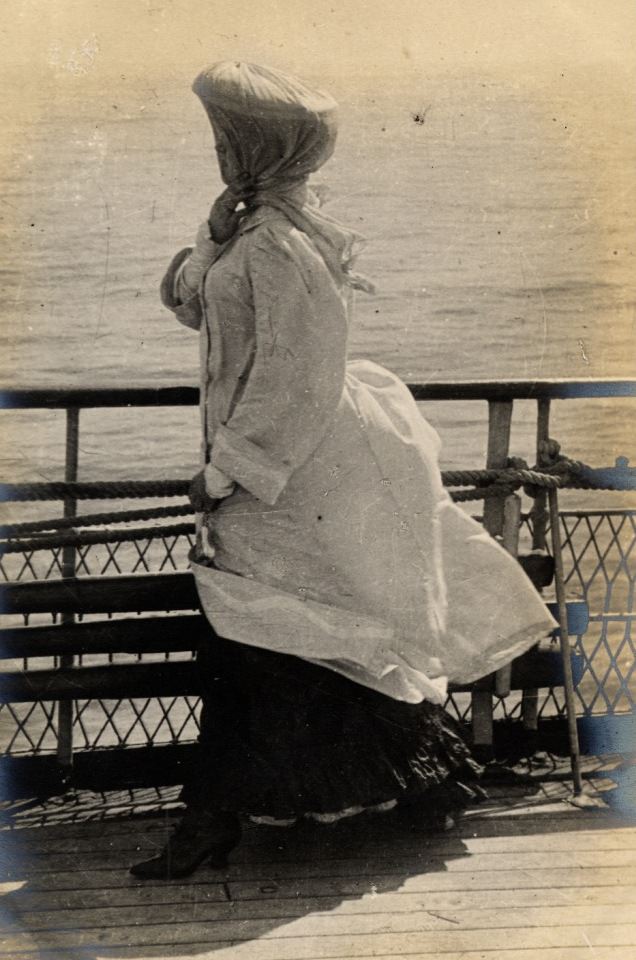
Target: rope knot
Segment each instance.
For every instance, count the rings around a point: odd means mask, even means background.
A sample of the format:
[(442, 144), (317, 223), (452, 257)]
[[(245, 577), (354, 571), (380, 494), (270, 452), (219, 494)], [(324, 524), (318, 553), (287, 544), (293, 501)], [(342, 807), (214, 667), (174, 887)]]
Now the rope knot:
[[(531, 471), (527, 461), (521, 457), (509, 456), (506, 462), (506, 469), (520, 473), (524, 471)], [(525, 494), (533, 499), (536, 495), (536, 486), (531, 483), (523, 483), (517, 479), (513, 490), (522, 487)]]
[(575, 484), (581, 481), (584, 465), (579, 461), (573, 460), (560, 453), (561, 448), (559, 442), (551, 438), (544, 441), (539, 445), (538, 454), (539, 463), (535, 469), (545, 474), (556, 477), (561, 481), (560, 486)]

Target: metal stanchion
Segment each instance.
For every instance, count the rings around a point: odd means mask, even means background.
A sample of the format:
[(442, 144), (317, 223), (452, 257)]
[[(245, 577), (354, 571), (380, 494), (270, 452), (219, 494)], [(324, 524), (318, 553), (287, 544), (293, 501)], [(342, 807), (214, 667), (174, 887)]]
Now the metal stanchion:
[[(546, 551), (548, 514), (547, 503), (547, 492), (543, 489), (537, 489), (530, 515), (532, 522), (532, 545), (534, 550)], [(529, 744), (535, 744), (538, 733), (539, 703), (539, 690), (535, 688), (529, 688), (522, 691), (522, 702), (521, 706), (523, 729), (529, 740)], [(550, 399), (539, 399), (537, 405), (536, 445), (535, 462), (540, 466), (545, 455), (545, 448), (549, 438), (549, 427), (551, 404)]]
[[(59, 701), (57, 713), (57, 760), (69, 773), (73, 762), (73, 723), (74, 701)], [(79, 408), (67, 408), (66, 413), (66, 433), (65, 482), (76, 482), (78, 475), (79, 436)], [(62, 578), (73, 578), (76, 573), (76, 548), (72, 545), (65, 545), (62, 550)], [(71, 497), (66, 497), (64, 501), (64, 518), (76, 515), (77, 501)], [(60, 656), (60, 667), (65, 668), (73, 666), (74, 660), (72, 655)], [(75, 615), (71, 613), (61, 614), (61, 623), (66, 624), (75, 622)]]
[(555, 586), (560, 628), (559, 634), (564, 680), (564, 686), (570, 757), (575, 797), (580, 797), (583, 792), (583, 787), (580, 763), (580, 753), (576, 717), (576, 710), (568, 628), (562, 550), (560, 532), (560, 524), (557, 488), (550, 488), (548, 496), (552, 546), (555, 570)]

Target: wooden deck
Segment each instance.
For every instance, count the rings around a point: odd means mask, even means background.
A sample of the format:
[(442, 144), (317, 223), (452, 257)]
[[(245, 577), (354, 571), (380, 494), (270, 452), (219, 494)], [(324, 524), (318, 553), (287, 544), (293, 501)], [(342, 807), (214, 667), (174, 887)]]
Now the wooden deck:
[[(451, 833), (436, 835), (403, 814), (368, 815), (328, 827), (307, 823), (288, 830), (250, 826), (227, 871), (199, 870), (190, 881), (139, 883), (127, 874), (127, 866), (159, 847), (175, 818), (175, 791), (76, 795), (40, 804), (14, 804), (5, 811), (7, 828), (4, 834), (4, 935), (0, 956), (13, 959), (39, 957), (61, 960), (214, 958), (218, 960), (298, 960), (407, 957), (414, 960), (632, 960), (636, 957), (636, 825), (607, 807), (573, 807), (562, 769), (544, 768), (526, 785), (489, 787), (490, 800), (471, 810)], [(610, 786), (599, 760), (589, 790), (598, 792)]]

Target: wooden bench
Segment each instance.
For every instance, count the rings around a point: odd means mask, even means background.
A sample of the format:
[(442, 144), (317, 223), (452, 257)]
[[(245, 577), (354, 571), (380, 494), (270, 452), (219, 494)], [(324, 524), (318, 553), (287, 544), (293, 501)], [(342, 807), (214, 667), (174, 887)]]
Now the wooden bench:
[[(6, 628), (0, 631), (0, 660), (41, 657), (78, 657), (93, 654), (163, 654), (194, 651), (211, 628), (199, 610), (193, 574), (184, 572), (12, 583), (0, 586), (0, 608), (5, 615), (52, 615), (131, 614), (122, 618)], [(28, 669), (0, 674), (0, 702), (66, 701), (99, 698), (122, 699), (155, 696), (198, 695), (197, 670), (194, 662), (164, 660), (157, 662), (110, 663), (102, 665), (75, 665), (44, 669)], [(536, 647), (512, 663), (509, 680), (510, 690), (529, 690), (563, 684), (562, 662), (557, 648)], [(584, 633), (588, 623), (587, 605), (580, 601), (568, 603), (569, 633), (575, 635)], [(496, 695), (497, 679), (495, 673), (467, 686), (451, 685), (450, 692), (475, 692)], [(556, 615), (556, 605), (548, 604)]]

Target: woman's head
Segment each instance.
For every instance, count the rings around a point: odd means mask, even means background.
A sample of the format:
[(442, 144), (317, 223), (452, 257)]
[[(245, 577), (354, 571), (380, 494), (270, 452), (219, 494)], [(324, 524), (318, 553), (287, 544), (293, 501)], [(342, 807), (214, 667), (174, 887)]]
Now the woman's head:
[(233, 194), (249, 206), (269, 205), (282, 211), (295, 227), (310, 236), (336, 283), (371, 291), (370, 283), (350, 270), (359, 236), (317, 208), (307, 192), (294, 189), (325, 163), (333, 153), (337, 132), (337, 105), (331, 97), (277, 71), (242, 62), (228, 61), (215, 64), (202, 72), (194, 81), (193, 89), (204, 105), (214, 131), (221, 175)]
[(226, 134), (221, 126), (212, 122), (215, 144), (215, 152), (222, 180), (228, 185), (235, 183), (245, 176), (243, 167), (232, 145), (231, 139)]
[(244, 178), (257, 190), (281, 189), (302, 181), (326, 162), (333, 152), (337, 130), (337, 105), (330, 97), (276, 71), (246, 63), (230, 61), (216, 64), (201, 73), (194, 82), (193, 89), (203, 103), (213, 128), (222, 179), (228, 184)]

